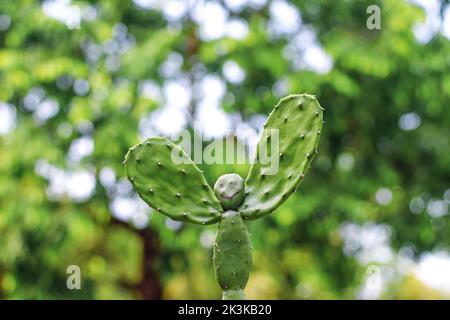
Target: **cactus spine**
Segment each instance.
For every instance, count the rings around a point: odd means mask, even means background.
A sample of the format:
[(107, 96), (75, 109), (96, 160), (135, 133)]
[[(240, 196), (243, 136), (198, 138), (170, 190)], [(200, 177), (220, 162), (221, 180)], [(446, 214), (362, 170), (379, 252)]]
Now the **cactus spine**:
[[(180, 147), (161, 137), (150, 138), (130, 149), (124, 160), (127, 176), (142, 199), (157, 211), (175, 220), (199, 224), (210, 224), (219, 222), (216, 240), (213, 250), (213, 260), (216, 278), (223, 292), (222, 299), (245, 299), (244, 289), (250, 274), (252, 259), (250, 239), (245, 220), (254, 220), (272, 212), (282, 204), (298, 187), (317, 152), (317, 147), (323, 123), (323, 109), (314, 96), (306, 94), (288, 96), (280, 100), (269, 116), (256, 150), (264, 147), (271, 138), (270, 133), (272, 129), (278, 130), (279, 144), (279, 166), (277, 174), (268, 174), (268, 165), (257, 160), (252, 166), (245, 182), (238, 174), (229, 174), (219, 177), (212, 191), (201, 171), (184, 152)], [(174, 163), (171, 157), (176, 152), (183, 161)]]

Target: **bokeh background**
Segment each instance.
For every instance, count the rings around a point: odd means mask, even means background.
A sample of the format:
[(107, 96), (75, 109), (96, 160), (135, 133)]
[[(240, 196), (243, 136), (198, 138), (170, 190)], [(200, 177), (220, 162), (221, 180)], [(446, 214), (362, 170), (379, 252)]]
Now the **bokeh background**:
[[(246, 292), (250, 299), (409, 299), (450, 297), (450, 231), (448, 209), (450, 202), (450, 1), (426, 0), (401, 1), (249, 0), (178, 1), (138, 0), (131, 1), (1, 0), (0, 5), (0, 298), (5, 299), (195, 299), (220, 298), (211, 262), (215, 226), (205, 227), (178, 223), (157, 214), (141, 201), (125, 178), (122, 160), (129, 147), (152, 135), (172, 136), (184, 128), (202, 129), (211, 140), (229, 138), (229, 129), (246, 128), (250, 142), (256, 140), (257, 130), (279, 98), (290, 93), (314, 93), (326, 111), (318, 158), (296, 194), (276, 214), (250, 223), (254, 252), (253, 269)], [(211, 185), (223, 173), (236, 171), (245, 176), (249, 166), (200, 165)], [(366, 8), (374, 3), (381, 8), (381, 30), (368, 30)], [(68, 265), (81, 267), (82, 290), (67, 290)]]

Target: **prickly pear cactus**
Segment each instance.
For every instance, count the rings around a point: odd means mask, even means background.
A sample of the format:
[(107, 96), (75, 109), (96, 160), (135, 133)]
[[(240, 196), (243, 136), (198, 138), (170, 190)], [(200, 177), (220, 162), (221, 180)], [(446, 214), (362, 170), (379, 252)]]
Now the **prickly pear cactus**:
[(303, 179), (316, 153), (323, 122), (323, 109), (314, 96), (306, 94), (300, 95), (290, 95), (280, 100), (269, 116), (267, 121), (264, 125), (264, 130), (257, 147), (257, 154), (262, 145), (266, 145), (271, 138), (272, 129), (276, 129), (278, 133), (279, 145), (279, 168), (277, 174), (269, 175), (265, 174), (270, 164), (263, 165), (258, 159), (251, 167), (246, 182), (246, 197), (239, 211), (244, 219), (255, 219), (272, 212), (282, 204), (296, 188)]
[(242, 203), (244, 195), (244, 181), (239, 175), (235, 174), (225, 174), (220, 177), (217, 181), (214, 187), (214, 191), (224, 209), (235, 209)]
[[(146, 140), (130, 149), (125, 157), (125, 165), (127, 176), (142, 199), (150, 206), (159, 212), (175, 220), (201, 224), (211, 224), (219, 221), (223, 210), (213, 191), (206, 181), (201, 171), (183, 151), (180, 147), (161, 137), (155, 137)], [(180, 164), (176, 164), (172, 160), (173, 148), (183, 159)]]
[[(277, 149), (278, 169), (275, 174), (269, 172), (269, 163), (256, 160), (252, 165), (245, 181), (237, 174), (227, 174), (219, 177), (212, 191), (201, 171), (183, 151), (180, 147), (161, 137), (150, 138), (130, 149), (124, 160), (127, 176), (142, 199), (155, 210), (175, 220), (200, 224), (208, 224), (219, 222), (213, 253), (213, 260), (216, 278), (223, 292), (222, 299), (245, 299), (244, 289), (248, 280), (251, 268), (252, 258), (250, 239), (245, 220), (253, 220), (273, 212), (292, 194), (303, 179), (316, 152), (323, 122), (323, 109), (313, 95), (302, 94), (288, 96), (280, 100), (268, 118), (256, 149), (266, 148), (269, 141), (275, 138), (270, 135), (276, 130), (279, 144)], [(173, 162), (173, 153), (178, 154), (182, 161)], [(276, 150), (267, 150), (270, 154)], [(268, 155), (273, 158), (273, 154)]]
[(223, 213), (217, 232), (216, 242), (214, 246), (213, 257), (216, 278), (223, 292), (223, 299), (226, 300), (244, 299), (245, 297), (243, 290), (245, 287), (249, 277), (251, 266), (251, 259), (252, 261), (250, 240), (248, 231), (243, 219), (237, 211), (230, 210)]

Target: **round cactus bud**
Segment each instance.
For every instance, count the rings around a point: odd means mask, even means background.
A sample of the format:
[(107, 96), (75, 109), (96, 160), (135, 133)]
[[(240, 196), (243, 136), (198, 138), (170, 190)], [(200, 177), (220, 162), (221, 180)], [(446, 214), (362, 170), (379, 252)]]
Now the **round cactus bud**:
[(215, 184), (214, 191), (220, 202), (223, 208), (227, 210), (231, 210), (235, 209), (242, 203), (244, 196), (244, 191), (245, 187), (244, 184), (244, 180), (237, 174), (225, 174), (220, 177)]

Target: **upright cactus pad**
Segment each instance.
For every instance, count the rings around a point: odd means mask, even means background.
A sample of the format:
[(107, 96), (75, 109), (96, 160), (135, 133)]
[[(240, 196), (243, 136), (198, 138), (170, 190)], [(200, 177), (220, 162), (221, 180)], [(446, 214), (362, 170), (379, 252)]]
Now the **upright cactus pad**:
[(248, 280), (251, 268), (251, 249), (249, 235), (247, 228), (242, 218), (238, 212), (230, 210), (224, 213), (218, 227), (216, 242), (214, 246), (213, 259), (215, 270), (216, 278), (223, 292), (223, 300), (236, 299), (244, 299), (245, 297), (243, 290)]
[(224, 209), (235, 209), (242, 203), (244, 195), (244, 180), (237, 174), (225, 174), (220, 177), (215, 184), (214, 191)]
[(263, 143), (267, 144), (271, 137), (271, 129), (278, 129), (279, 143), (279, 152), (278, 156), (279, 168), (276, 174), (268, 175), (267, 171), (271, 164), (263, 164), (257, 159), (250, 169), (246, 182), (246, 196), (239, 210), (244, 219), (255, 219), (272, 212), (282, 204), (296, 188), (302, 180), (315, 154), (321, 132), (323, 121), (323, 109), (314, 96), (306, 94), (291, 95), (281, 99), (269, 116), (257, 147), (257, 155)]
[[(159, 212), (175, 220), (200, 224), (211, 224), (219, 221), (223, 210), (213, 191), (207, 182), (202, 172), (183, 151), (180, 147), (161, 137), (155, 137), (146, 140), (130, 149), (125, 158), (125, 165), (127, 176), (143, 200), (150, 206)], [(172, 161), (172, 153), (174, 149), (183, 160), (179, 165)]]

